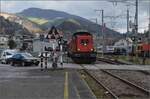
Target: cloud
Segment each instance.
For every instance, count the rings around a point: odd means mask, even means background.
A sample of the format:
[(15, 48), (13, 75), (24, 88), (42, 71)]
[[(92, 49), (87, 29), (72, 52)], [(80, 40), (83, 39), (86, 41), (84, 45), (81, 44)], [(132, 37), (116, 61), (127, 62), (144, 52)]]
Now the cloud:
[[(76, 0), (78, 1), (72, 0), (74, 1), (69, 0), (67, 1), (63, 0), (47, 1), (42, 0), (40, 1), (1, 1), (1, 10), (5, 12), (16, 13), (16, 12), (20, 12), (25, 9), (32, 7), (40, 8), (45, 9), (53, 9), (61, 11), (63, 11), (80, 16), (88, 19), (97, 17), (99, 22), (97, 23), (101, 24), (101, 16), (100, 12), (94, 12), (95, 9), (104, 9), (104, 15), (107, 16), (116, 16), (121, 15), (121, 17), (119, 18), (114, 19), (106, 18), (104, 19), (108, 27), (112, 28), (112, 24), (109, 22), (118, 23), (115, 25), (114, 26), (116, 30), (122, 30), (119, 32), (126, 32), (126, 16), (127, 4), (123, 3), (118, 3), (117, 6), (113, 5), (112, 2), (106, 2), (110, 0), (103, 1), (105, 0), (100, 1), (96, 0), (96, 1), (89, 0), (85, 1), (84, 0), (80, 1)], [(148, 26), (148, 23), (147, 23), (149, 15), (148, 13), (150, 5), (149, 0), (140, 0), (139, 5), (139, 27)], [(129, 6), (130, 14), (132, 16), (136, 15), (135, 14), (135, 6)], [(129, 3), (135, 3), (135, 0), (127, 0), (132, 2)], [(130, 19), (134, 21), (134, 17), (133, 17)], [(138, 30), (141, 31), (143, 31), (143, 29)], [(120, 1), (122, 0), (118, 0)], [(146, 27), (145, 29), (147, 29)]]
[(9, 1), (1, 1), (0, 5), (1, 3), (1, 11), (8, 11), (9, 12), (11, 8), (15, 7), (16, 3), (17, 2)]

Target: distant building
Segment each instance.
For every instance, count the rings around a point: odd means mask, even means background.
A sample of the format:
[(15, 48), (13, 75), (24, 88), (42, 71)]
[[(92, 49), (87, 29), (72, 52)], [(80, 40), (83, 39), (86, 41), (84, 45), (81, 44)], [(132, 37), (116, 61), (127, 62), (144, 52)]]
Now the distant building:
[(22, 43), (22, 39), (23, 39), (21, 34), (19, 33), (15, 33), (15, 34), (12, 38), (15, 42), (17, 45), (18, 50), (20, 47), (21, 49)]
[(129, 38), (125, 38), (127, 39), (122, 39), (118, 41), (114, 44), (115, 48), (122, 49), (126, 50), (127, 53), (128, 51), (128, 53), (132, 51), (133, 41)]
[[(104, 49), (103, 46), (101, 45), (97, 47), (97, 51), (98, 53), (102, 53), (109, 54), (114, 53), (115, 46), (111, 46), (111, 45), (104, 46)], [(103, 51), (104, 50), (104, 53)]]
[(37, 33), (37, 37), (33, 40), (33, 52), (35, 53), (39, 52), (38, 53), (45, 51), (49, 51), (53, 49), (57, 49), (59, 45), (58, 46), (58, 41), (63, 35), (63, 33), (57, 30), (56, 27), (52, 26), (52, 28), (51, 29), (47, 31), (47, 34), (43, 34), (39, 35)]
[(7, 35), (0, 35), (0, 49), (7, 49), (8, 47), (7, 43), (9, 39), (8, 40), (9, 36)]
[(33, 50), (33, 39), (29, 38), (30, 39), (24, 39), (21, 47), (23, 46), (23, 43), (25, 47), (26, 45), (26, 51), (32, 52)]
[(42, 42), (40, 39), (34, 39), (33, 42), (33, 52), (39, 52), (37, 53), (44, 51), (46, 50), (44, 49), (53, 48), (55, 49), (58, 45), (57, 41), (55, 40), (53, 40), (49, 41), (48, 39), (44, 39)]

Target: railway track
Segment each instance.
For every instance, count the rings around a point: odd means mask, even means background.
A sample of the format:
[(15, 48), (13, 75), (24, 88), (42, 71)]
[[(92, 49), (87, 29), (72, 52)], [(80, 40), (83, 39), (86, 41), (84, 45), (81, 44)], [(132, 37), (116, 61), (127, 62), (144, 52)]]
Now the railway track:
[[(120, 86), (128, 89), (129, 89), (133, 90), (129, 92), (137, 92), (137, 94), (133, 93), (132, 94), (136, 96), (136, 95), (140, 95), (140, 93), (142, 97), (148, 97), (150, 95), (150, 91), (135, 84), (129, 81), (118, 76), (113, 74), (114, 73), (109, 72), (106, 70), (102, 70), (98, 69), (98, 71), (94, 71), (94, 72), (87, 69), (86, 68), (84, 65), (81, 65), (84, 71), (94, 80), (100, 85), (111, 95), (113, 99), (120, 99), (121, 95), (118, 94), (120, 93), (118, 93), (113, 89), (109, 86), (111, 85), (107, 86), (109, 85), (106, 85), (105, 81), (102, 81), (102, 78), (100, 81), (101, 76), (100, 78), (99, 75), (103, 76), (107, 78), (110, 77), (110, 79), (114, 79), (112, 81), (115, 81), (116, 84), (117, 82), (122, 83), (120, 84), (124, 86)], [(144, 98), (147, 99), (149, 98)], [(100, 71), (100, 75), (99, 73)], [(111, 83), (113, 82), (109, 82)], [(112, 86), (114, 86), (113, 84)], [(123, 91), (125, 91), (124, 89)], [(139, 99), (141, 99), (140, 97)]]
[[(100, 58), (99, 61), (105, 62), (109, 64), (120, 65), (132, 65), (130, 64), (121, 62), (111, 58), (110, 59), (106, 58)], [(150, 76), (150, 71), (140, 70), (136, 70), (132, 72), (137, 72), (138, 74), (138, 72), (143, 74), (141, 75), (145, 75), (147, 77), (149, 74)], [(146, 90), (150, 90), (150, 86), (146, 87), (149, 88)], [(112, 74), (114, 73), (108, 72)], [(148, 79), (150, 78), (145, 78)], [(136, 83), (138, 82), (133, 82)], [(106, 69), (105, 71), (107, 71)], [(142, 87), (144, 87), (143, 85)], [(130, 72), (131, 72), (131, 71), (130, 70)], [(120, 76), (120, 78), (121, 78), (121, 77)], [(142, 81), (142, 80), (141, 79), (141, 81)], [(140, 84), (140, 86), (141, 86), (141, 85)]]
[(79, 66), (83, 67), (83, 69), (95, 82), (101, 86), (107, 91), (108, 91), (109, 94), (115, 99), (119, 99), (119, 97), (107, 87), (102, 83), (100, 82), (102, 81), (100, 81), (94, 76), (82, 65)]
[[(111, 58), (99, 58), (96, 60), (110, 64), (117, 65), (132, 65), (134, 64), (126, 63), (122, 62)], [(139, 70), (137, 71), (145, 74), (148, 75), (150, 75), (150, 72), (149, 71)]]
[(98, 61), (106, 62), (106, 63), (118, 65), (133, 65), (131, 64), (122, 62), (115, 59), (109, 58), (97, 58)]
[(148, 95), (150, 95), (150, 91), (142, 87), (135, 84), (128, 80), (124, 79), (123, 78), (116, 75), (106, 70), (101, 70), (104, 72), (122, 81), (128, 84), (129, 85), (134, 87), (142, 91)]

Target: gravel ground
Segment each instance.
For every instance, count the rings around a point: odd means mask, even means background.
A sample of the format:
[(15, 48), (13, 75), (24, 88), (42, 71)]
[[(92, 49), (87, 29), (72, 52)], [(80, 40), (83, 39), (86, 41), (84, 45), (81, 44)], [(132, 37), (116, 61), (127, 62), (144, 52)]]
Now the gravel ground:
[(90, 77), (85, 71), (81, 70), (79, 72), (82, 78), (86, 81), (88, 85), (91, 89), (93, 93), (94, 93), (97, 98), (98, 99), (112, 99), (113, 97), (112, 98), (111, 94), (108, 93), (107, 90), (106, 90), (94, 80), (92, 80), (94, 79)]
[(107, 66), (108, 63), (100, 61), (97, 60), (95, 63), (96, 64), (106, 64)]
[(144, 94), (146, 93), (143, 93), (135, 88), (128, 85), (113, 77), (101, 71), (90, 71), (90, 73), (91, 73), (104, 84), (118, 96), (119, 96), (119, 98), (123, 99), (127, 98), (129, 99), (133, 99), (134, 96), (134, 99), (148, 99), (148, 97)]
[(119, 76), (124, 78), (125, 79), (129, 80), (129, 81), (134, 83), (148, 90), (150, 90), (150, 75), (149, 74), (145, 74), (139, 71), (134, 71), (120, 70), (106, 70), (108, 71)]

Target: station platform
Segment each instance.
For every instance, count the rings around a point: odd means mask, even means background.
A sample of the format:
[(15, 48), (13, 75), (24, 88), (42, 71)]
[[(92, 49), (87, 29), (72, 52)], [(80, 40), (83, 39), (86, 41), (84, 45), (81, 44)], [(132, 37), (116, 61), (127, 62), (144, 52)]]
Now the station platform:
[(8, 65), (4, 65), (0, 64), (0, 98), (3, 99), (96, 99), (96, 98), (84, 80), (82, 79), (81, 78), (77, 71), (73, 70), (63, 69), (54, 70), (50, 69), (42, 71), (41, 71), (39, 66), (37, 67), (13, 67)]

